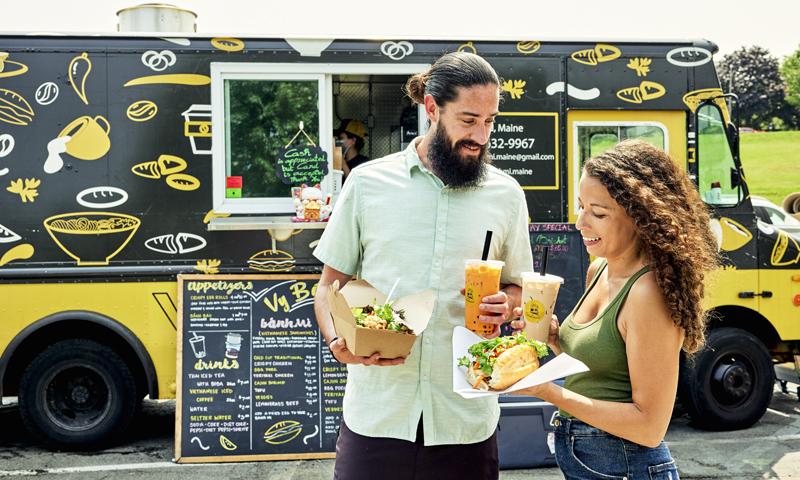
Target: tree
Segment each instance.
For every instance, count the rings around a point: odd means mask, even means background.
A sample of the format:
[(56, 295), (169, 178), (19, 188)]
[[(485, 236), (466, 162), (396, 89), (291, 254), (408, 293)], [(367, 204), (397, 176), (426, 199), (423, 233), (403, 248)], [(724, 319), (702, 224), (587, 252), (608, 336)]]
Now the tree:
[(795, 107), (800, 107), (800, 47), (791, 55), (784, 57), (784, 62), (781, 68), (781, 73), (782, 73), (787, 85), (787, 92), (786, 101), (791, 105)]
[(263, 80), (229, 80), (226, 94), (229, 98), (229, 107), (226, 113), (228, 142), (230, 146), (227, 159), (227, 176), (242, 176), (242, 197), (291, 197), (291, 186), (283, 183), (276, 173), (275, 156), (285, 145), (305, 145), (307, 140), (303, 134), (298, 135), (300, 122), (304, 122), (304, 131), (315, 143), (319, 145), (319, 99), (317, 81)]
[(786, 103), (786, 83), (781, 75), (778, 59), (770, 55), (768, 50), (757, 46), (747, 48), (743, 47), (739, 50), (723, 57), (722, 61), (717, 64), (721, 84), (724, 91), (734, 93), (738, 96), (741, 122), (743, 126), (749, 126), (755, 128), (764, 128), (776, 117), (789, 124), (794, 124), (796, 119), (795, 108)]

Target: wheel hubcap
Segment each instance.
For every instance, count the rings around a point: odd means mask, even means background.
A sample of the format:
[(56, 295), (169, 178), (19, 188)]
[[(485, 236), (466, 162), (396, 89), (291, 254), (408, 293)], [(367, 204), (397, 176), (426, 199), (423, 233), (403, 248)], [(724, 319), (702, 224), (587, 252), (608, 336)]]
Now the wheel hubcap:
[(88, 400), (90, 396), (89, 390), (85, 387), (81, 385), (73, 389), (71, 398), (75, 404), (85, 404)]
[(110, 383), (101, 372), (87, 365), (77, 366), (72, 365), (62, 368), (53, 373), (46, 383), (47, 387), (44, 393), (44, 407), (47, 415), (53, 423), (66, 430), (73, 431), (88, 430), (98, 425), (108, 414), (111, 407), (111, 399), (109, 387)]
[(750, 367), (745, 359), (734, 357), (726, 357), (719, 360), (712, 372), (711, 384), (714, 397), (720, 404), (725, 406), (734, 407), (744, 402), (751, 396), (753, 388), (753, 379)]

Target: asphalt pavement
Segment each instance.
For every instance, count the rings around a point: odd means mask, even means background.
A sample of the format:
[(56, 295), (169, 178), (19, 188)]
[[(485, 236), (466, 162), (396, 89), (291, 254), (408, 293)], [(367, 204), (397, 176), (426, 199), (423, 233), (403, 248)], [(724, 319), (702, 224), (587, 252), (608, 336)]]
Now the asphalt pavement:
[[(292, 480), (332, 479), (334, 460), (310, 460), (207, 464), (177, 464), (173, 463), (175, 401), (146, 401), (124, 443), (98, 452), (52, 452), (37, 444), (24, 428), (13, 399), (5, 398), (3, 403), (12, 403), (0, 409), (0, 477), (40, 476), (62, 480), (77, 480), (147, 478), (193, 480), (248, 479)], [(790, 393), (783, 393), (777, 384), (770, 407), (762, 419), (750, 429), (730, 432), (711, 432), (693, 428), (687, 416), (677, 404), (666, 438), (682, 480), (703, 479), (747, 480), (754, 479), (800, 479), (800, 403), (795, 393), (797, 385), (789, 384)], [(562, 476), (557, 468), (537, 468), (533, 469), (501, 471), (500, 480), (562, 480)]]

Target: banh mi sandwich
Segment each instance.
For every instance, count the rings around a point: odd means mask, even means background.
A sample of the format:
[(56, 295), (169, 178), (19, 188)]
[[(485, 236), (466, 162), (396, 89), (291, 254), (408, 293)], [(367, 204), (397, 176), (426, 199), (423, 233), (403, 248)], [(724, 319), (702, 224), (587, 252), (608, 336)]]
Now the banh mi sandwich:
[(468, 351), (474, 360), (463, 357), (459, 359), (459, 365), (468, 367), (466, 379), (474, 389), (483, 390), (503, 390), (513, 385), (537, 369), (539, 365), (539, 358), (548, 355), (548, 348), (546, 344), (533, 340), (526, 340), (524, 332), (516, 336), (500, 337), (483, 341), (471, 346)]
[(364, 328), (382, 329), (391, 330), (403, 333), (414, 334), (412, 330), (406, 323), (404, 318), (405, 310), (395, 310), (391, 308), (393, 301), (383, 305), (376, 305), (376, 299), (373, 299), (373, 305), (369, 305), (359, 308), (360, 307), (350, 308), (355, 317), (357, 326)]

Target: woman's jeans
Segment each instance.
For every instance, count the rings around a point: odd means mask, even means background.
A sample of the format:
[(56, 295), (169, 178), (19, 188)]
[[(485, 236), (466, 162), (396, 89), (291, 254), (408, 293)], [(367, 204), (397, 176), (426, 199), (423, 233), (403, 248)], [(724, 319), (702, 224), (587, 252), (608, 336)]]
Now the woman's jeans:
[(559, 415), (555, 418), (554, 426), (556, 453), (556, 459), (559, 467), (567, 480), (601, 479), (618, 480), (679, 480), (675, 464), (664, 441), (657, 448), (649, 448), (607, 433), (576, 419), (565, 418)]

